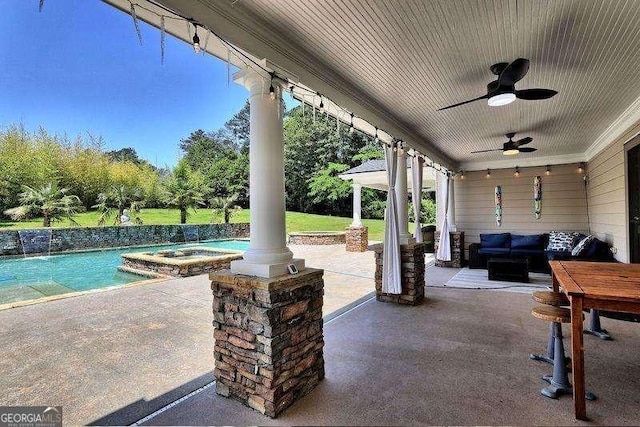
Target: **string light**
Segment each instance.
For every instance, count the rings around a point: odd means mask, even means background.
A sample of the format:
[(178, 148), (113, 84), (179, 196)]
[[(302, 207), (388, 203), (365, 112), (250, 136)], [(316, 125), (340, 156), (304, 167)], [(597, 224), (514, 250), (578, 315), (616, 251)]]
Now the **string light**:
[(516, 166), (514, 175), (515, 177), (519, 177), (520, 176), (520, 172), (518, 166)]
[[(304, 92), (300, 95), (303, 105), (303, 116), (304, 114), (305, 97), (304, 93), (320, 96), (320, 112), (325, 113), (323, 96), (316, 92), (300, 84), (290, 81), (285, 77), (280, 77), (245, 53), (224, 39), (217, 33), (206, 26), (194, 20), (178, 13), (152, 0), (149, 2), (166, 13), (158, 12), (135, 2), (135, 0), (129, 0), (130, 6), (130, 15), (132, 16), (135, 29), (138, 40), (142, 45), (142, 37), (138, 24), (137, 9), (141, 9), (156, 16), (162, 21), (166, 18), (185, 22), (187, 27), (187, 37), (191, 37), (190, 30), (190, 26), (193, 25), (195, 29), (195, 33), (192, 39), (195, 53), (208, 53), (207, 50), (208, 39), (211, 34), (218, 39), (219, 43), (226, 47), (228, 52), (227, 57), (227, 62), (231, 63), (231, 51), (233, 51), (234, 57), (248, 68), (271, 74), (271, 83), (269, 89), (271, 99), (275, 101), (276, 95), (273, 81), (277, 76), (290, 85), (289, 89), (293, 97), (293, 90), (296, 88)], [(207, 31), (205, 40), (204, 49), (200, 45), (200, 40), (197, 32), (199, 26)], [(351, 118), (349, 132), (353, 133), (355, 129), (353, 122), (354, 114), (350, 112)], [(161, 33), (161, 63), (164, 59), (163, 36)], [(440, 166), (436, 167), (431, 160), (431, 167), (439, 171), (449, 170)], [(378, 134), (379, 129), (376, 126), (375, 142), (381, 142)], [(347, 112), (336, 104), (337, 115), (339, 117), (340, 112)], [(312, 103), (315, 123), (315, 103)], [(40, 0), (40, 10), (44, 4), (44, 0)], [(165, 26), (161, 22), (161, 27)]]
[(490, 169), (487, 169), (486, 176), (487, 179), (491, 177), (491, 173)]
[(461, 173), (460, 177), (463, 181), (465, 178), (464, 170), (461, 170), (460, 175)]
[(272, 71), (271, 76), (269, 91), (271, 100), (275, 100), (276, 95), (275, 94), (275, 89), (273, 85), (273, 81), (275, 73), (274, 74)]
[(294, 92), (294, 87), (292, 84), (289, 88), (289, 90), (292, 97)]
[(200, 53), (200, 40), (197, 33), (197, 26), (194, 22), (195, 33), (193, 37), (193, 48), (195, 53)]
[(580, 162), (578, 169), (578, 173), (580, 174), (584, 173), (585, 168), (585, 164), (584, 162)]
[(546, 168), (545, 175), (549, 176), (551, 174), (550, 165), (547, 165)]
[(376, 126), (375, 128), (375, 135), (374, 142), (377, 143), (379, 142), (378, 132), (378, 128)]

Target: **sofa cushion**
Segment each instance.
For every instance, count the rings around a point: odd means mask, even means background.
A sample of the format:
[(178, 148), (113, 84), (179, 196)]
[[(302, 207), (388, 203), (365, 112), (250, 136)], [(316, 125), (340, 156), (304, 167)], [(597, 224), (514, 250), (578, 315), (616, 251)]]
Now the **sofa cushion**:
[(615, 260), (615, 259), (609, 248), (608, 244), (596, 238), (594, 238), (590, 243), (587, 248), (580, 256), (584, 258), (592, 259), (595, 261), (611, 261)]
[(569, 260), (572, 258), (571, 251), (569, 250), (549, 250), (548, 248), (545, 252), (548, 260)]
[(480, 234), (481, 246), (483, 248), (510, 248), (511, 238), (510, 233), (493, 233), (491, 234)]
[(519, 249), (512, 249), (511, 251), (511, 255), (515, 257), (522, 256), (533, 256), (537, 255), (542, 256), (544, 255), (544, 250), (542, 249), (521, 248)]
[(573, 232), (551, 231), (549, 237), (549, 244), (547, 248), (548, 250), (557, 251), (572, 251), (574, 244), (574, 238), (578, 233)]
[(510, 248), (487, 248), (481, 247), (477, 252), (481, 255), (509, 255), (511, 251)]
[(586, 251), (589, 246), (591, 242), (591, 241), (596, 237), (592, 235), (588, 235), (578, 242), (572, 250), (572, 255), (575, 256), (581, 256)]
[(537, 234), (533, 235), (511, 235), (511, 249), (538, 249), (540, 250), (544, 249), (543, 244), (543, 234)]

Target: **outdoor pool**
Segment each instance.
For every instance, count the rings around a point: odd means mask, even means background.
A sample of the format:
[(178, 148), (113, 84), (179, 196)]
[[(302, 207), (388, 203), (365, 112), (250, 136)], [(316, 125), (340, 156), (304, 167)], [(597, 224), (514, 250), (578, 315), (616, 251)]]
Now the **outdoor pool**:
[(134, 252), (170, 249), (174, 250), (196, 246), (202, 246), (219, 249), (227, 249), (245, 251), (249, 245), (249, 241), (237, 240), (223, 240), (219, 241), (211, 241), (126, 248), (36, 257), (4, 259), (0, 261), (0, 305), (18, 301), (28, 300), (67, 293), (83, 291), (121, 285), (145, 279), (140, 276), (119, 271), (118, 268), (121, 264), (121, 254)]

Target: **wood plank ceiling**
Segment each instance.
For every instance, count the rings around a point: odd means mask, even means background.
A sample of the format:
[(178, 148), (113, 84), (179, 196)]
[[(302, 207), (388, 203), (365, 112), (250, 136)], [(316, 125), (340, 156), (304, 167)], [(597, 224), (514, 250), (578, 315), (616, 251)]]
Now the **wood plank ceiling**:
[[(542, 164), (552, 159), (580, 159), (589, 147), (640, 95), (640, 1), (636, 0), (428, 0), (192, 0), (200, 10), (207, 9), (251, 31), (253, 36), (265, 40), (273, 50), (287, 56), (320, 74), (330, 74), (348, 84), (353, 92), (374, 101), (394, 121), (411, 130), (426, 145), (432, 145), (458, 165), (479, 169), (485, 164), (506, 159), (500, 152), (469, 154), (475, 150), (501, 148), (506, 131), (518, 132), (517, 137), (532, 136), (538, 152), (514, 156), (513, 165), (526, 159)], [(493, 63), (511, 61), (520, 56), (531, 60), (530, 72), (516, 85), (516, 89), (549, 88), (560, 92), (553, 99), (538, 101), (518, 101), (503, 107), (488, 107), (486, 99), (445, 111), (435, 111), (441, 107), (483, 95), (489, 82), (495, 79), (489, 68)], [(240, 42), (240, 47), (260, 57), (262, 52)], [(184, 1), (162, 0), (172, 7), (184, 7)]]

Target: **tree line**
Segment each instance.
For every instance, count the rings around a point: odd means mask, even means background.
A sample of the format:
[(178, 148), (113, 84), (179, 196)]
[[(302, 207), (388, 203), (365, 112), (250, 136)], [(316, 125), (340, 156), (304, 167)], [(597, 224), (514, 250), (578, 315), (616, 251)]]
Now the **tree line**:
[[(99, 210), (101, 224), (117, 223), (126, 208), (135, 222), (142, 223), (142, 208), (171, 207), (180, 209), (180, 223), (186, 222), (190, 211), (199, 207), (213, 209), (227, 223), (234, 212), (249, 205), (249, 102), (219, 129), (214, 131), (196, 130), (178, 143), (183, 155), (174, 169), (159, 168), (140, 158), (132, 147), (106, 152), (102, 139), (90, 135), (71, 140), (65, 136), (53, 135), (42, 129), (30, 134), (22, 126), (14, 125), (0, 131), (0, 216), (18, 219), (34, 216), (42, 217), (44, 225), (63, 217), (72, 219), (73, 214), (86, 210)], [(358, 132), (350, 132), (348, 125), (336, 123), (336, 119), (300, 106), (286, 112), (284, 122), (284, 140), (286, 203), (288, 210), (326, 215), (351, 216), (351, 183), (338, 178), (339, 174), (368, 160), (383, 158), (381, 148), (368, 136)], [(363, 218), (384, 218), (385, 193), (365, 188), (362, 193)], [(422, 210), (427, 222), (435, 215), (435, 207), (427, 199)]]

